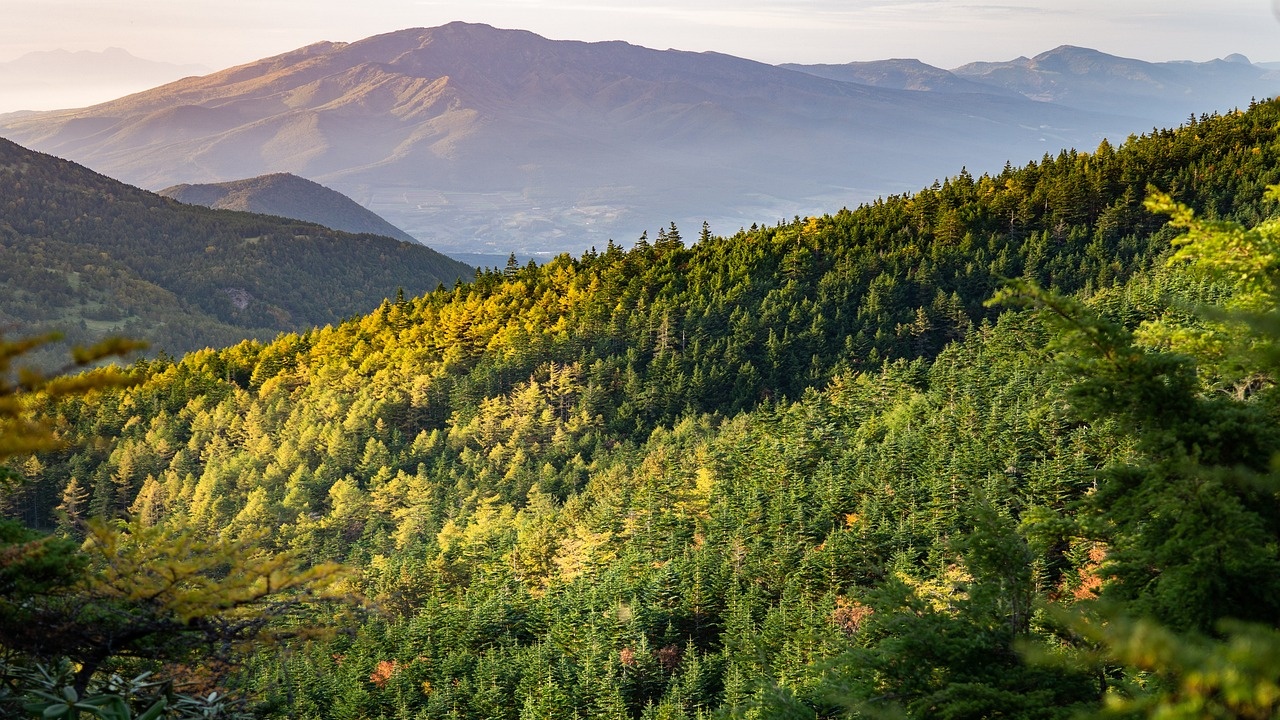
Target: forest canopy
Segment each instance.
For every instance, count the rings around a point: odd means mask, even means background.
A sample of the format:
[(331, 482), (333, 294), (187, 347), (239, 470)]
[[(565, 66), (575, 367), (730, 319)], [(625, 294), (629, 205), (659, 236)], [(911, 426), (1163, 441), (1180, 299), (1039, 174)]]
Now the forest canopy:
[[(1199, 717), (1271, 717), (1276, 710), (1279, 515), (1276, 510), (1275, 315), (1280, 284), (1274, 185), (1280, 182), (1280, 104), (1264, 103), (1084, 152), (1068, 151), (976, 179), (965, 171), (918, 192), (827, 215), (686, 242), (674, 226), (634, 244), (478, 275), (473, 283), (383, 303), (372, 313), (322, 328), (132, 364), (129, 387), (98, 389), (83, 397), (32, 397), (30, 411), (65, 444), (8, 462), (23, 479), (5, 511), (34, 529), (81, 541), (93, 518), (129, 518), (141, 532), (187, 532), (294, 558), (306, 568), (339, 561), (353, 570), (341, 589), (368, 598), (374, 609), (341, 633), (241, 658), (218, 679), (268, 717), (701, 718), (723, 713), (748, 717), (1070, 717), (1079, 712)], [(114, 658), (118, 671), (152, 669), (145, 661)]]

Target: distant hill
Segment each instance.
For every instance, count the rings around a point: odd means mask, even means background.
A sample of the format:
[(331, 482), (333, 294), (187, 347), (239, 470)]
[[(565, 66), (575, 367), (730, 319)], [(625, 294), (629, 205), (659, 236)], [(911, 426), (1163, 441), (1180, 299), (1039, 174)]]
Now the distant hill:
[(410, 296), (475, 275), (473, 269), (423, 246), (368, 234), (354, 235), (284, 218), (190, 206), (121, 183), (74, 164), (0, 140), (0, 325), (9, 335), (60, 329), (74, 342), (89, 342), (105, 334), (122, 334), (151, 341), (154, 349), (177, 353), (331, 323), (371, 310), (402, 288)]
[(610, 238), (624, 242), (674, 221), (691, 230), (707, 219), (717, 231), (777, 220), (918, 187), (960, 167), (996, 170), (1008, 160), (1023, 161), (1066, 146), (1094, 148), (1103, 136), (1122, 137), (1149, 127), (1145, 122), (1029, 101), (1015, 95), (921, 93), (841, 82), (722, 54), (651, 50), (621, 42), (550, 41), (532, 33), (454, 22), (443, 27), (402, 30), (351, 43), (324, 42), (199, 78), (192, 78), (83, 110), (0, 118), (0, 134), (147, 188), (225, 181), (275, 172), (297, 173), (335, 189), (441, 251), (499, 254), (603, 247)]
[(414, 238), (344, 195), (312, 181), (287, 173), (278, 173), (242, 180), (212, 184), (180, 184), (161, 190), (160, 194), (185, 203), (202, 205), (213, 208), (260, 213), (307, 221), (345, 232), (377, 234), (409, 242), (418, 242)]
[(988, 84), (963, 79), (946, 70), (932, 66), (915, 59), (892, 59), (883, 61), (854, 62), (843, 64), (783, 64), (782, 67), (829, 79), (894, 89), (948, 93), (979, 93), (1012, 96), (1020, 93)]
[[(101, 52), (60, 50), (31, 52), (11, 61), (0, 63), (0, 113), (24, 110), (47, 110), (71, 107), (82, 107), (137, 92), (189, 76), (206, 74), (212, 70), (202, 65), (165, 63), (139, 58), (120, 48), (109, 48)], [(79, 99), (68, 105), (69, 96)]]
[(1087, 48), (1062, 46), (1031, 58), (1022, 57), (1006, 62), (971, 63), (951, 70), (960, 78), (1017, 92), (1032, 99), (1061, 104), (1086, 110), (1109, 111), (1146, 118), (1160, 125), (1185, 119), (1187, 115), (1247, 106), (1251, 98), (1261, 100), (1275, 96), (1280, 90), (1280, 71), (1253, 65), (1242, 55), (1206, 62), (1170, 62), (1154, 63), (1111, 55)]
[(1115, 113), (1143, 119), (1156, 126), (1178, 123), (1194, 112), (1223, 111), (1246, 106), (1252, 98), (1261, 100), (1273, 97), (1280, 91), (1280, 64), (1252, 64), (1246, 56), (1235, 54), (1209, 62), (1175, 62), (1153, 63), (1115, 56), (1086, 48), (1062, 46), (1031, 58), (1022, 57), (1006, 62), (981, 62), (968, 64), (950, 71), (909, 58), (831, 65), (788, 64), (780, 66), (821, 77), (879, 87), (940, 93), (989, 93), (1018, 96), (1084, 110)]

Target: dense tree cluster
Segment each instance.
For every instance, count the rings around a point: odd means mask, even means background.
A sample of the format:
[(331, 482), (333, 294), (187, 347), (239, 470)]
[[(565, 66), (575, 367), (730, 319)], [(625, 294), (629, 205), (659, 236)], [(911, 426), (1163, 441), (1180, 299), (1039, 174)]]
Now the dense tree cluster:
[[(1224, 619), (1276, 626), (1277, 525), (1270, 461), (1279, 448), (1270, 342), (1232, 326), (1262, 324), (1280, 293), (1236, 276), (1275, 272), (1274, 229), (1239, 235), (1261, 270), (1213, 264), (1231, 253), (1201, 240), (1244, 232), (1227, 225), (1200, 226), (1167, 267), (1176, 228), (1142, 203), (1153, 184), (1208, 219), (1259, 225), (1275, 208), (1263, 189), (1280, 181), (1280, 105), (1271, 102), (1085, 152), (1066, 152), (992, 176), (959, 175), (920, 192), (837, 213), (685, 243), (673, 225), (651, 241), (479, 275), (473, 283), (383, 304), (372, 314), (323, 328), (133, 365), (136, 386), (39, 404), (39, 414), (68, 446), (12, 462), (29, 479), (6, 509), (32, 526), (75, 536), (87, 517), (127, 515), (147, 527), (175, 526), (360, 569), (350, 583), (379, 608), (354, 633), (251, 658), (234, 682), (261, 700), (260, 713), (291, 717), (698, 718), (724, 709), (747, 716), (827, 717), (900, 708), (912, 717), (1062, 717), (1109, 702), (1154, 708), (1165, 698), (1196, 698), (1175, 672), (1229, 654), (1233, 632)], [(1125, 653), (1136, 619), (1202, 653), (1170, 659)], [(1011, 278), (1038, 313), (986, 302)], [(1199, 315), (1196, 302), (1252, 315)]]

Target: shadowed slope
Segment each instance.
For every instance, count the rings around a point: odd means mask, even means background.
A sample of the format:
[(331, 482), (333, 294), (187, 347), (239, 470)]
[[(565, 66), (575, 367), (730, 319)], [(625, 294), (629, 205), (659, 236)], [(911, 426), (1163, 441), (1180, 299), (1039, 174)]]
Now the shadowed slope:
[(420, 245), (373, 235), (354, 235), (283, 218), (190, 206), (120, 183), (85, 168), (0, 139), (0, 324), (28, 333), (46, 329), (64, 330), (74, 341), (89, 341), (105, 333), (120, 333), (151, 341), (154, 348), (176, 353), (330, 323), (374, 308), (401, 289), (414, 294), (473, 276), (473, 269)]

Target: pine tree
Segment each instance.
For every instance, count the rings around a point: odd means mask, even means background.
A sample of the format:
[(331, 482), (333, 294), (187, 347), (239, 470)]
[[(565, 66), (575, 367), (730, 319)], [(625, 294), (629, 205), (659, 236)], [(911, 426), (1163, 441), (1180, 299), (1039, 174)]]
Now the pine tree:
[(63, 490), (61, 497), (61, 502), (56, 509), (58, 513), (58, 526), (60, 533), (69, 534), (77, 528), (86, 516), (89, 493), (80, 483), (77, 477), (72, 476)]

